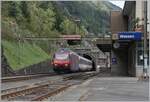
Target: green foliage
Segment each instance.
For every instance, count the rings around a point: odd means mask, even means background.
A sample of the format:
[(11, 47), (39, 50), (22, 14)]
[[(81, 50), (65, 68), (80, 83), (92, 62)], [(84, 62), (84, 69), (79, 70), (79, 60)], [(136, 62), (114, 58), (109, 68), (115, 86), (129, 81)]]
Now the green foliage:
[(30, 31), (28, 30), (30, 29), (21, 29), (21, 25), (20, 27), (16, 22), (15, 19), (11, 18), (6, 18), (4, 19), (3, 19), (1, 23), (2, 25), (2, 31), (1, 36), (2, 34), (2, 39), (13, 41), (16, 41), (20, 35), (20, 37), (28, 36), (32, 36), (34, 34)]
[[(112, 6), (113, 9), (113, 6), (106, 1), (107, 2), (100, 2), (96, 3), (89, 1), (85, 2), (81, 1), (64, 1), (66, 2), (58, 1), (2, 1), (1, 15), (2, 21), (1, 19), (2, 35), (2, 44), (4, 47), (4, 53), (11, 67), (15, 70), (34, 64), (47, 59), (48, 58), (53, 54), (57, 48), (56, 44), (55, 43), (42, 41), (38, 42), (34, 41), (32, 42), (21, 40), (18, 44), (18, 37), (49, 37), (51, 38), (60, 36), (62, 34), (79, 34), (83, 36), (85, 35), (87, 31), (94, 33), (99, 33), (104, 32), (109, 30), (109, 12)], [(75, 18), (79, 18), (81, 22), (75, 22)], [(49, 55), (46, 54), (48, 53)]]
[(63, 33), (66, 34), (75, 34), (75, 30), (76, 26), (74, 23), (67, 19), (66, 19), (61, 23), (60, 27), (63, 29)]
[(30, 17), (30, 22), (31, 20), (30, 25), (30, 27), (33, 31), (34, 32), (38, 35), (36, 36), (46, 36), (50, 37), (51, 36), (51, 32), (54, 28), (52, 27), (54, 27), (55, 17), (55, 13), (50, 9), (43, 10), (42, 8), (37, 8), (35, 4), (31, 7), (32, 10), (30, 14), (31, 14)]
[(137, 18), (131, 20), (130, 24), (129, 22), (130, 30), (134, 30), (136, 26), (137, 27), (140, 25), (138, 24), (140, 20), (137, 16)]
[(2, 20), (1, 24), (2, 26), (1, 30), (2, 28), (1, 36), (2, 34), (2, 39), (5, 39), (10, 40), (12, 40), (10, 39), (15, 40), (16, 34), (15, 35), (15, 30), (13, 25), (13, 21), (15, 20), (9, 18), (5, 18), (5, 20)]
[[(110, 10), (114, 9), (117, 10), (121, 10), (107, 1), (85, 1), (87, 2), (81, 1), (67, 1), (63, 2), (59, 1), (31, 1), (30, 2), (24, 1), (3, 1), (2, 4), (2, 16), (6, 17), (10, 17), (16, 19), (16, 23), (19, 24), (19, 29), (26, 30), (26, 29), (34, 35), (32, 36), (46, 36), (51, 37), (54, 32), (56, 32), (59, 36), (61, 33), (66, 34), (72, 34), (77, 33), (83, 35), (84, 35), (86, 29), (90, 32), (98, 34), (99, 33), (104, 33), (109, 31), (110, 25), (109, 27), (110, 21), (109, 23)], [(78, 24), (72, 20), (73, 17), (77, 17), (81, 20), (80, 24)], [(83, 31), (82, 26), (84, 26), (84, 30)]]
[(50, 59), (50, 56), (47, 54), (39, 47), (34, 44), (31, 44), (27, 42), (22, 43), (12, 42), (11, 42), (4, 40), (2, 41), (2, 45), (4, 49), (4, 54), (6, 57), (10, 66), (15, 70), (19, 70), (20, 69), (31, 65), (34, 64), (38, 63), (45, 60)]
[(9, 16), (15, 17), (20, 16), (21, 12), (20, 7), (20, 1), (15, 1), (17, 2), (9, 2), (10, 4), (9, 12)]
[(121, 10), (107, 1), (85, 1), (87, 2), (83, 1), (66, 1), (64, 2), (55, 2), (56, 4), (56, 8), (60, 10), (60, 12), (63, 12), (63, 14), (68, 16), (70, 18), (76, 17), (80, 19), (81, 20), (80, 25), (83, 25), (89, 32), (97, 34), (99, 33), (108, 32), (110, 29), (110, 17), (109, 19), (110, 15), (110, 11), (114, 9), (117, 10)]
[(25, 18), (29, 20), (30, 10), (29, 11), (29, 6), (28, 2), (22, 1), (21, 4), (21, 8), (20, 6), (22, 13), (22, 14)]
[(85, 30), (84, 26), (77, 25), (75, 22), (68, 20), (70, 19), (66, 19), (61, 23), (60, 28), (62, 29), (62, 33), (65, 34), (70, 34), (68, 35), (73, 34), (75, 34), (84, 35), (86, 30)]
[[(3, 1), (2, 6), (2, 21), (5, 21), (5, 18), (12, 18), (14, 19), (14, 23), (16, 23), (16, 25), (19, 25), (19, 29), (25, 34), (22, 35), (25, 35), (27, 33), (22, 31), (26, 31), (31, 32), (29, 33), (33, 35), (31, 36), (44, 36), (49, 37), (53, 36), (53, 33), (57, 33), (56, 37), (57, 35), (58, 37), (57, 29), (55, 27), (55, 21), (56, 23), (55, 15), (55, 11), (54, 13), (53, 8), (50, 2), (47, 4), (44, 3), (46, 2), (33, 2), (19, 1), (15, 1), (7, 2)], [(45, 6), (46, 4), (46, 8)], [(27, 35), (28, 37), (28, 34)]]

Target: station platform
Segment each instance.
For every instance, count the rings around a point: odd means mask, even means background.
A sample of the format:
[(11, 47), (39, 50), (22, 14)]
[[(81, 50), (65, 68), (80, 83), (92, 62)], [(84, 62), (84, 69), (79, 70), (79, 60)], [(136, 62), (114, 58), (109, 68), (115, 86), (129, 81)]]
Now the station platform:
[(52, 98), (47, 99), (50, 101), (148, 101), (149, 99), (149, 82), (147, 81), (138, 81), (138, 78), (134, 77), (95, 77), (93, 78), (88, 80), (79, 85), (73, 86), (61, 93)]

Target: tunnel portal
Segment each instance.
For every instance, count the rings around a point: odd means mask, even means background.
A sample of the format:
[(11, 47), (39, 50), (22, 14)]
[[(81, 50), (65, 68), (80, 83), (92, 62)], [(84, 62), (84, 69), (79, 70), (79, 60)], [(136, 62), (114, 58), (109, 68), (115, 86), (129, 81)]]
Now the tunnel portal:
[(94, 57), (93, 59), (90, 55), (86, 54), (83, 54), (83, 57), (88, 59), (92, 61), (93, 70), (96, 70), (96, 65), (95, 64)]

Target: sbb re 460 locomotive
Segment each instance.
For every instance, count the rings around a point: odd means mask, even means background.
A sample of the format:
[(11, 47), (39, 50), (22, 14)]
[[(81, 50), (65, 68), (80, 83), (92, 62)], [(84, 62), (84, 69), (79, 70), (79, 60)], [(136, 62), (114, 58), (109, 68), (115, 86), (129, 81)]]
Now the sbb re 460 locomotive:
[(52, 60), (53, 70), (56, 72), (71, 72), (84, 71), (88, 71), (93, 69), (93, 68), (92, 64), (93, 65), (91, 60), (90, 60), (78, 55), (78, 54), (68, 49), (61, 49), (57, 51), (54, 55)]

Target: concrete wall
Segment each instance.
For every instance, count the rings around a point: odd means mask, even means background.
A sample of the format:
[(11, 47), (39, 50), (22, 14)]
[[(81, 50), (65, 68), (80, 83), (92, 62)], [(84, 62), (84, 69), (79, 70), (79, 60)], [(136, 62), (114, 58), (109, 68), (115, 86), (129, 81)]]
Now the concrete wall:
[(144, 23), (142, 20), (142, 19), (144, 16), (144, 1), (140, 0), (142, 1), (137, 1), (136, 4), (136, 11), (134, 12), (135, 14), (135, 18), (139, 18), (140, 20), (138, 24), (141, 25), (145, 24)]
[(135, 48), (136, 50), (136, 46), (135, 42), (133, 43), (131, 43), (128, 49), (128, 72), (129, 76), (136, 76), (136, 71), (135, 66), (136, 60), (136, 56), (135, 51), (136, 53)]
[[(118, 63), (114, 64), (112, 63), (112, 59), (111, 60), (111, 73), (112, 75), (127, 76), (128, 74), (128, 49), (119, 48), (117, 49), (112, 49), (111, 54), (111, 58), (112, 58), (116, 58), (117, 62)], [(128, 18), (127, 16), (123, 16), (123, 15), (122, 11), (111, 11), (111, 30), (112, 34), (117, 34), (119, 32), (127, 31), (128, 29)]]
[(138, 77), (142, 75), (143, 73), (143, 68), (136, 68), (136, 77)]
[(128, 15), (129, 19), (128, 20), (128, 31), (134, 31), (134, 24), (132, 23), (135, 18), (135, 11), (136, 13), (135, 9), (136, 11), (135, 5), (136, 7), (134, 0), (133, 3), (131, 6), (132, 6), (130, 10), (129, 8), (128, 12), (130, 12)]
[(111, 75), (113, 75), (117, 76), (115, 75), (120, 76), (128, 76), (128, 50), (124, 49), (120, 49), (122, 48), (118, 49), (115, 50), (114, 48), (111, 53), (111, 58), (115, 58), (116, 59), (116, 63), (114, 63), (116, 64), (112, 63), (114, 61), (111, 61), (111, 71)]
[(128, 27), (128, 31), (130, 31), (134, 30), (134, 27), (132, 23), (132, 20), (135, 19), (135, 14), (136, 10), (135, 12), (136, 8), (136, 2), (134, 1), (125, 1), (125, 3), (123, 11), (124, 16), (127, 16), (128, 18), (128, 22), (127, 20), (128, 25), (127, 29)]
[(51, 61), (49, 60), (44, 61), (33, 65), (29, 66), (17, 71), (15, 71), (10, 67), (4, 54), (3, 47), (0, 48), (2, 48), (1, 51), (1, 61), (2, 59), (1, 64), (1, 75), (2, 77), (11, 76), (20, 75), (33, 74), (44, 73), (48, 73), (53, 72), (52, 65), (51, 66)]
[(22, 75), (35, 74), (48, 73), (53, 72), (52, 65), (50, 64), (50, 60), (48, 60), (41, 62), (37, 64), (32, 65), (20, 70), (16, 71), (12, 70), (12, 69), (8, 64), (6, 59), (4, 55), (3, 57), (3, 53), (1, 57), (2, 58), (1, 73), (2, 77), (11, 76)]
[[(148, 18), (148, 22), (150, 23), (150, 1), (146, 1), (148, 2), (147, 7), (147, 12), (148, 14), (147, 13)], [(148, 36), (149, 34), (150, 35), (150, 29), (150, 25), (149, 23), (147, 26)], [(149, 44), (150, 46), (150, 41)], [(150, 40), (150, 36), (149, 37)]]
[(122, 31), (127, 31), (127, 18), (123, 16), (122, 11), (111, 11), (111, 33), (114, 34), (115, 34)]
[(37, 64), (32, 65), (23, 69), (16, 71), (16, 73), (21, 75), (30, 74), (34, 74), (47, 73), (53, 72), (52, 66), (50, 62), (50, 60), (46, 60), (48, 61), (44, 61)]

